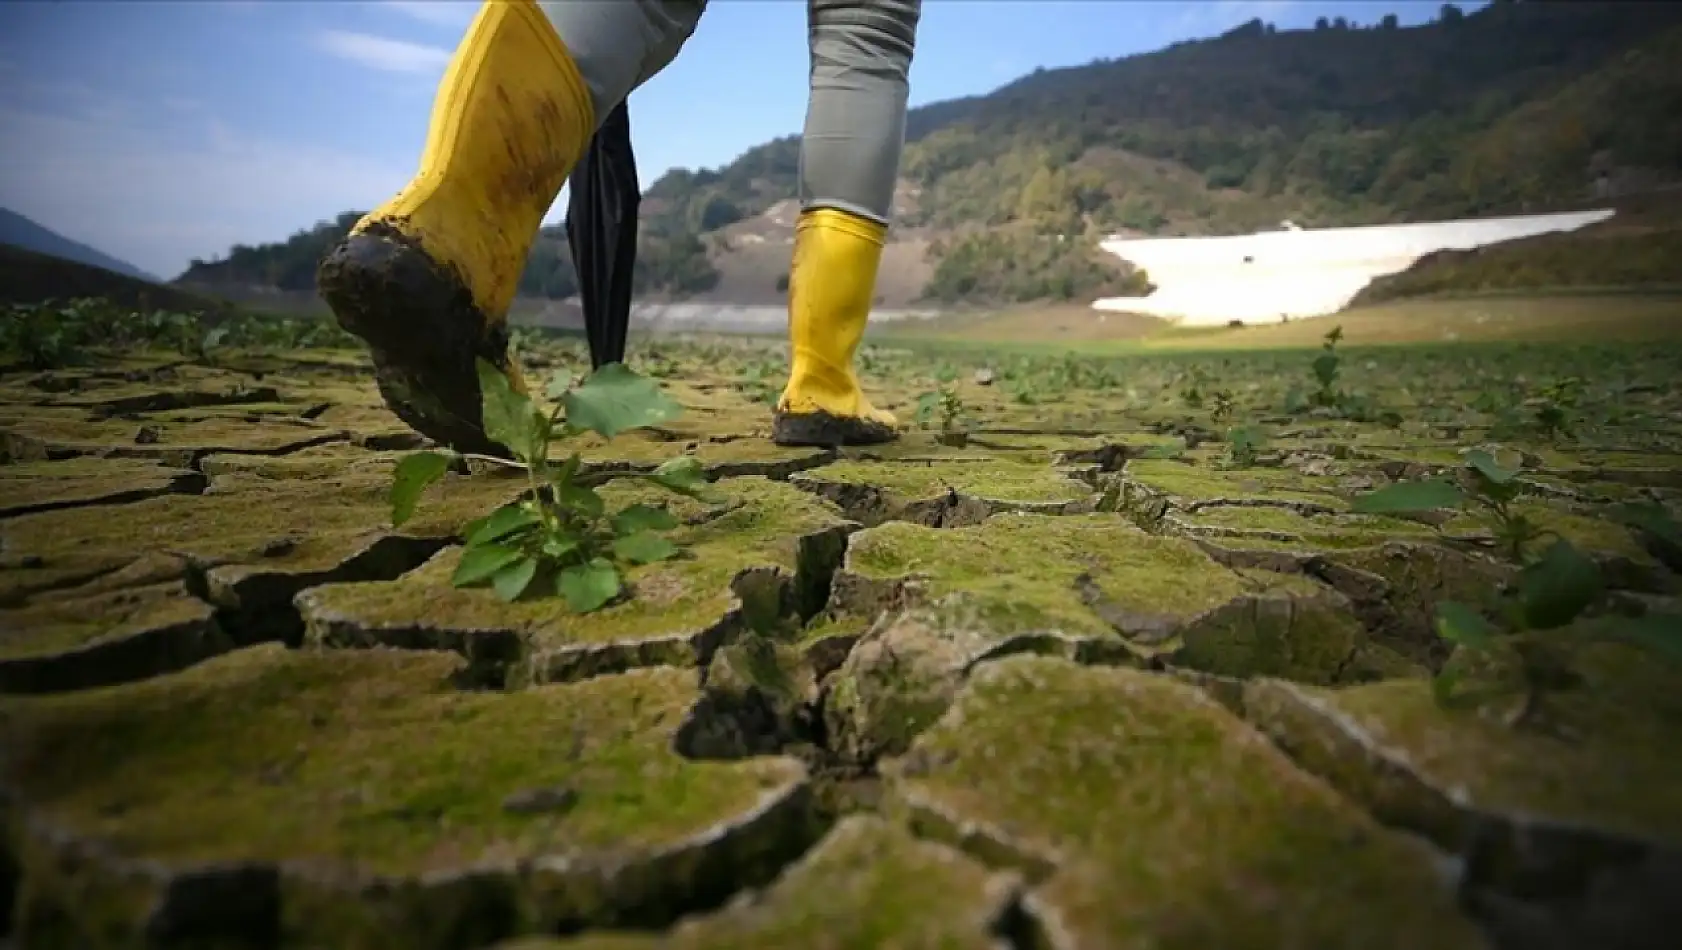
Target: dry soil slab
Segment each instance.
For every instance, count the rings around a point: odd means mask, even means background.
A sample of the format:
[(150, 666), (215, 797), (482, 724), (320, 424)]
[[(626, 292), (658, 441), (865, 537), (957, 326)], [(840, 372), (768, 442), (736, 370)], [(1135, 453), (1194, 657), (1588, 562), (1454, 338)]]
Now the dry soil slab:
[(128, 946), (143, 933), (151, 943), (223, 946), (478, 947), (504, 936), (593, 926), (657, 926), (771, 876), (810, 844), (806, 773), (794, 760), (767, 756), (734, 763), (690, 762), (673, 751), (672, 737), (698, 693), (693, 671), (647, 670), (513, 693), (461, 692), (453, 683), (462, 661), (449, 653), (407, 651), (309, 652), (263, 644), (145, 683), (56, 697), (4, 700), (5, 781), (15, 815), (9, 845), (22, 878), (15, 927), (25, 946)]
[(345, 440), (344, 432), (285, 414), (290, 406), (270, 415), (244, 406), (239, 413), (217, 413), (206, 409), (140, 413), (105, 419), (74, 408), (42, 408), (33, 410), (26, 418), (0, 429), (0, 451), (17, 460), (54, 460), (84, 456), (150, 459), (184, 467), (203, 455), (219, 452), (240, 452), (256, 454), (282, 454), (312, 445)]
[(460, 548), (446, 548), (420, 569), (392, 581), (314, 585), (296, 598), (311, 643), (336, 647), (388, 646), (453, 650), (468, 658), (474, 681), (509, 686), (568, 680), (641, 666), (704, 664), (716, 648), (748, 630), (770, 633), (797, 627), (822, 609), (851, 524), (832, 506), (784, 484), (751, 477), (716, 482), (717, 505), (706, 505), (666, 495), (639, 482), (611, 482), (602, 489), (611, 506), (636, 503), (667, 504), (684, 523), (669, 536), (684, 551), (679, 558), (630, 569), (626, 576), (628, 594), (599, 612), (579, 616), (553, 595), (506, 603), (487, 588), (452, 588), (449, 579), (460, 557)]
[(80, 507), (25, 514), (0, 521), (0, 545), (7, 557), (0, 569), (0, 603), (24, 607), (42, 593), (73, 588), (157, 554), (176, 558), (184, 580), (220, 611), (227, 633), (241, 643), (274, 638), (297, 641), (303, 628), (289, 601), (300, 590), (333, 580), (394, 577), (416, 566), (457, 535), (461, 525), (517, 493), (517, 483), (507, 479), (447, 478), (422, 514), (399, 530), (390, 528), (389, 477), (347, 474), (310, 481), (237, 478), (203, 495), (162, 495), (119, 506)]
[(1367, 638), (1348, 601), (1334, 590), (1302, 575), (1223, 566), (1189, 540), (1151, 535), (1119, 517), (1103, 514), (1060, 516), (1006, 513), (970, 527), (945, 529), (895, 522), (855, 533), (832, 593), (832, 610), (882, 618), (852, 649), (829, 684), (825, 715), (835, 750), (860, 760), (901, 750), (913, 735), (939, 715), (968, 671), (981, 661), (1020, 652), (1052, 653), (1083, 662), (1183, 668), (1225, 680), (1269, 674), (1327, 683), (1420, 673), (1400, 656)]
[(1495, 846), (1504, 856), (1490, 871), (1499, 884), (1524, 887), (1527, 874), (1581, 876), (1601, 864), (1627, 862), (1632, 852), (1682, 851), (1682, 763), (1667, 752), (1682, 721), (1682, 672), (1624, 644), (1595, 640), (1585, 627), (1532, 636), (1532, 640), (1568, 655), (1579, 682), (1544, 696), (1537, 723), (1516, 729), (1508, 717), (1525, 700), (1515, 678), (1517, 653), (1461, 654), (1454, 659), (1480, 691), (1492, 690), (1484, 701), (1443, 706), (1425, 682), (1398, 680), (1333, 690), (1263, 678), (1245, 685), (1246, 716), (1300, 761), (1392, 824), (1418, 830), (1446, 847)]
[[(1440, 601), (1476, 601), (1514, 576), (1494, 560), (1488, 519), (1440, 516), (1431, 524), (1351, 514), (1357, 492), (1454, 468), (1487, 426), (1382, 431), (1346, 420), (1264, 416), (1274, 435), (1255, 462), (1237, 467), (1209, 414), (1152, 401), (1185, 385), (1173, 366), (1106, 380), (1069, 360), (961, 388), (984, 425), (963, 440), (910, 431), (897, 445), (843, 450), (777, 448), (767, 441), (768, 405), (732, 374), (765, 353), (748, 345), (695, 344), (672, 348), (700, 369), (647, 357), (687, 412), (670, 426), (556, 446), (584, 454), (584, 477), (614, 502), (670, 503), (684, 556), (628, 571), (630, 596), (581, 618), (556, 597), (512, 603), (450, 584), (461, 526), (514, 497), (524, 479), (475, 462), (428, 490), (413, 522), (393, 531), (387, 491), (401, 451), (424, 444), (381, 407), (361, 360), (226, 356), (217, 368), (154, 360), (44, 374), (0, 386), (0, 574), (0, 775), (6, 788), (0, 898), (17, 889), (14, 935), (26, 946), (473, 947), (860, 947), (1395, 947), (1483, 945), (1445, 886), (1455, 850), (1464, 905), (1511, 948), (1590, 946), (1666, 900), (1647, 877), (1608, 877), (1676, 854), (1675, 689), (1655, 664), (1590, 654), (1582, 688), (1553, 703), (1560, 734), (1530, 733), (1433, 702), (1427, 675), (1450, 658), (1431, 621)], [(1607, 500), (1678, 500), (1669, 453), (1525, 443), (1525, 515), (1590, 551), (1627, 607), (1674, 597), (1676, 559), (1594, 513)], [(680, 453), (699, 459), (722, 501), (672, 499), (631, 478)], [(879, 405), (909, 407), (929, 381), (916, 357), (867, 352)], [(1561, 919), (1515, 898), (1589, 908)], [(828, 825), (838, 803), (871, 811)]]
[(569, 940), (522, 940), (499, 946), (498, 950), (732, 950), (749, 947), (825, 948), (829, 950), (879, 950), (883, 948), (946, 948), (950, 950), (997, 950), (1004, 945), (998, 934), (1020, 881), (1015, 874), (993, 872), (951, 848), (914, 838), (897, 826), (876, 817), (855, 815), (841, 821), (814, 850), (762, 893), (752, 894), (719, 914), (695, 918), (658, 937), (622, 934), (581, 937)]
[(205, 484), (205, 474), (190, 469), (161, 465), (153, 461), (137, 459), (102, 459), (80, 458), (56, 462), (26, 462), (0, 466), (0, 518), (40, 511), (89, 505), (114, 505), (172, 493), (192, 493), (202, 490)]
[(1387, 831), (1325, 785), (1305, 775), (1259, 734), (1189, 686), (1136, 670), (1083, 668), (1055, 658), (1019, 657), (988, 664), (977, 672), (937, 724), (918, 738), (907, 755), (886, 765), (891, 797), (919, 830), (1001, 863), (1023, 867), (1035, 883), (1025, 903), (1043, 945), (1055, 948), (1396, 948), (1485, 946), (1478, 929), (1457, 913), (1430, 851), (1417, 841)]
[(1019, 453), (937, 452), (917, 456), (902, 450), (899, 458), (876, 460), (851, 459), (838, 461), (792, 476), (790, 483), (839, 505), (854, 520), (871, 525), (897, 520), (945, 528), (974, 524), (1005, 510), (1061, 514), (1093, 510), (1096, 494), (1092, 486), (1077, 479), (1072, 470), (1022, 458)]
[(181, 581), (173, 579), (162, 583), (94, 591), (71, 591), (38, 598), (27, 607), (0, 610), (0, 693), (38, 693), (67, 691), (141, 679), (180, 669), (231, 648), (231, 642), (218, 624), (213, 606), (192, 595)]

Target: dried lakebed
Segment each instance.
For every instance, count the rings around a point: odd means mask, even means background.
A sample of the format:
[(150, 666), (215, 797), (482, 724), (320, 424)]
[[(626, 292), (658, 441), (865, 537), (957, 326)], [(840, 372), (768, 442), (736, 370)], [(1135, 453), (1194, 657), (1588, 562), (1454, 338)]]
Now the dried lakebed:
[[(965, 384), (981, 426), (962, 446), (921, 434), (870, 452), (779, 449), (765, 441), (766, 410), (731, 382), (724, 360), (689, 357), (666, 383), (688, 412), (668, 428), (584, 444), (585, 469), (607, 495), (644, 493), (630, 474), (686, 451), (703, 461), (719, 498), (671, 502), (683, 557), (631, 570), (632, 597), (581, 617), (553, 598), (504, 604), (488, 590), (450, 587), (462, 525), (518, 494), (521, 480), (473, 468), (430, 488), (416, 518), (393, 530), (387, 498), (393, 465), (420, 441), (382, 408), (355, 357), (225, 355), (216, 366), (137, 359), (0, 380), (0, 816), (0, 932), (33, 947), (630, 948), (634, 947), (1335, 948), (1665, 946), (1682, 871), (1682, 673), (1621, 643), (1573, 643), (1574, 685), (1551, 701), (1550, 729), (1515, 729), (1485, 711), (1439, 707), (1430, 680), (1450, 652), (1430, 623), (1438, 599), (1474, 600), (1513, 575), (1491, 551), (1489, 524), (1462, 514), (1436, 525), (1351, 513), (1356, 493), (1453, 465), (1478, 428), (1443, 433), (1304, 417), (1277, 422), (1267, 452), (1236, 467), (1184, 409), (1137, 407), (1092, 391), (1040, 406)], [(1524, 512), (1593, 556), (1625, 611), (1674, 607), (1682, 582), (1676, 550), (1595, 515), (1609, 501), (1682, 499), (1682, 427), (1672, 389), (1635, 385), (1647, 422), (1605, 428), (1595, 443), (1528, 442)], [(916, 389), (886, 381), (887, 405), (906, 412)], [(1194, 435), (1184, 452), (1160, 450), (1174, 432)]]

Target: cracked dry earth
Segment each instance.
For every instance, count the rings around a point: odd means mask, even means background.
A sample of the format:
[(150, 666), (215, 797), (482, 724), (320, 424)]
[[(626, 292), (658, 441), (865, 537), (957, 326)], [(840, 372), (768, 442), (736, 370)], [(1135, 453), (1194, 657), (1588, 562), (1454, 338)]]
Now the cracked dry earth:
[[(588, 471), (612, 493), (641, 491), (623, 476), (687, 450), (707, 464), (723, 502), (674, 501), (685, 558), (632, 571), (633, 598), (582, 618), (552, 599), (509, 604), (449, 585), (460, 525), (516, 495), (522, 482), (490, 472), (458, 472), (430, 490), (413, 521), (392, 530), (385, 496), (395, 459), (421, 442), (382, 408), (355, 356), (225, 357), (216, 367), (138, 359), (0, 380), (0, 781), (4, 781), (0, 929), (27, 948), (181, 947), (464, 948), (802, 947), (1197, 948), (1643, 947), (1676, 929), (1682, 813), (1682, 676), (1613, 644), (1582, 649), (1582, 684), (1559, 702), (1560, 733), (1516, 732), (1489, 717), (1435, 706), (1428, 677), (1445, 659), (1428, 620), (1437, 597), (1472, 598), (1511, 576), (1487, 552), (1488, 525), (1465, 517), (1434, 527), (1349, 514), (1353, 493), (1454, 463), (1453, 442), (1333, 420), (1284, 421), (1256, 466), (1228, 470), (1210, 445), (1173, 459), (1145, 457), (1178, 423), (1170, 410), (1109, 408), (1102, 393), (1029, 407), (970, 386), (984, 425), (962, 448), (919, 435), (871, 452), (776, 449), (765, 440), (766, 412), (710, 367), (667, 379), (688, 412), (669, 428), (585, 445)], [(1662, 387), (1645, 389), (1670, 422), (1629, 447), (1535, 447), (1527, 509), (1597, 557), (1628, 604), (1675, 603), (1678, 562), (1590, 512), (1605, 499), (1682, 498), (1682, 460), (1652, 443), (1682, 444), (1682, 429)], [(884, 400), (905, 412), (911, 389)]]

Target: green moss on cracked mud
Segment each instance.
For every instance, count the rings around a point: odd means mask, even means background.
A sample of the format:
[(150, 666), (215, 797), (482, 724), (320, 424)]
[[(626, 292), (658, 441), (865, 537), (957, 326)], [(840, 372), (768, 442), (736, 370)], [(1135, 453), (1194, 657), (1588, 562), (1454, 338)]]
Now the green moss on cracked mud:
[(887, 768), (894, 802), (930, 835), (967, 838), (970, 846), (1045, 869), (1045, 881), (1028, 895), (1028, 910), (1073, 944), (1119, 943), (1190, 949), (1217, 946), (1245, 950), (1294, 945), (1334, 948), (1482, 947), (1476, 927), (1456, 913), (1424, 847), (1385, 830), (1322, 784), (1298, 772), (1283, 755), (1196, 690), (1172, 680), (1125, 669), (1090, 669), (1047, 658), (1014, 658), (983, 666), (939, 724)]
[(906, 501), (937, 499), (951, 492), (985, 500), (1029, 504), (1059, 505), (1086, 500), (1094, 494), (1090, 488), (1049, 465), (1032, 465), (1014, 461), (958, 458), (928, 462), (880, 462), (838, 461), (803, 474), (799, 480), (810, 483), (830, 482), (874, 487)]
[[(394, 581), (323, 585), (307, 591), (298, 602), (315, 641), (325, 643), (415, 645), (411, 631), (432, 631), (421, 638), (426, 645), (439, 646), (503, 633), (522, 641), (518, 653), (529, 659), (580, 645), (649, 644), (639, 654), (646, 662), (687, 664), (696, 660), (692, 640), (724, 621), (736, 599), (731, 583), (745, 571), (764, 569), (780, 576), (779, 591), (786, 587), (788, 604), (772, 603), (772, 610), (794, 605), (800, 581), (816, 585), (825, 566), (802, 564), (802, 538), (842, 530), (845, 524), (833, 508), (789, 486), (759, 478), (723, 480), (713, 486), (726, 502), (715, 510), (628, 479), (610, 482), (600, 490), (611, 508), (630, 503), (669, 503), (674, 514), (692, 521), (669, 533), (685, 556), (628, 570), (629, 597), (589, 615), (573, 615), (556, 596), (532, 596), (514, 603), (503, 602), (488, 588), (452, 588), (449, 579), (459, 559), (459, 549), (447, 548), (422, 568)], [(522, 678), (548, 679), (540, 662), (517, 669)], [(472, 645), (460, 646), (472, 657)]]
[(885, 947), (938, 947), (944, 950), (988, 950), (996, 945), (990, 931), (1010, 895), (1010, 881), (951, 849), (914, 839), (907, 832), (876, 817), (858, 815), (843, 820), (823, 841), (755, 902), (691, 920), (663, 936), (593, 935), (567, 940), (530, 940), (501, 945), (498, 950), (734, 950), (747, 947), (823, 947), (829, 950), (878, 950)]
[(188, 594), (179, 583), (106, 592), (86, 598), (50, 600), (20, 608), (0, 611), (0, 662), (30, 657), (48, 656), (80, 648), (101, 639), (115, 639), (150, 630), (209, 624), (212, 608)]
[[(786, 796), (802, 782), (799, 765), (775, 757), (731, 764), (686, 762), (671, 750), (671, 736), (697, 694), (692, 672), (651, 670), (510, 694), (458, 692), (448, 683), (460, 660), (448, 654), (400, 652), (304, 653), (266, 646), (250, 648), (147, 683), (64, 697), (3, 702), (9, 760), (5, 780), (35, 816), (73, 841), (101, 842), (111, 861), (144, 861), (175, 869), (203, 862), (288, 863), (284, 927), (321, 945), (370, 946), (317, 928), (376, 925), (354, 880), (334, 877), (333, 870), (408, 879), (477, 866), (506, 867), (507, 885), (519, 889), (509, 862), (542, 855), (566, 855), (583, 867), (608, 856), (632, 865), (723, 826), (758, 821), (768, 796)], [(440, 934), (404, 930), (424, 924), (415, 907), (381, 938), (413, 946), (437, 946)], [(545, 789), (566, 796), (548, 810), (509, 804)], [(90, 885), (76, 899), (123, 901), (122, 890)], [(35, 893), (30, 898), (43, 908), (65, 894)]]
[(1682, 721), (1682, 671), (1626, 644), (1586, 643), (1586, 634), (1567, 629), (1548, 636), (1571, 657), (1572, 670), (1584, 680), (1575, 688), (1548, 695), (1538, 729), (1512, 728), (1500, 715), (1522, 699), (1511, 692), (1490, 707), (1445, 709), (1435, 700), (1429, 682), (1404, 679), (1336, 691), (1265, 681), (1250, 684), (1245, 699), (1248, 714), (1313, 769), (1381, 815), (1433, 832), (1447, 847), (1460, 843), (1469, 827), (1456, 809), (1505, 816), (1520, 823), (1542, 822), (1570, 828), (1597, 829), (1674, 846), (1682, 844), (1682, 762), (1671, 752)]
[(1298, 551), (1368, 547), (1401, 537), (1433, 538), (1436, 534), (1426, 525), (1375, 516), (1304, 514), (1275, 507), (1217, 506), (1202, 509), (1194, 513), (1171, 515), (1165, 524), (1188, 535), (1207, 538), (1222, 547), (1258, 550), (1264, 549)]
[(512, 496), (518, 489), (506, 480), (447, 479), (418, 517), (399, 532), (389, 528), (388, 479), (355, 473), (308, 482), (248, 480), (228, 491), (202, 496), (168, 496), (146, 499), (112, 511), (97, 507), (59, 510), (24, 515), (0, 522), (0, 539), (9, 553), (36, 557), (46, 568), (63, 569), (114, 561), (126, 562), (148, 549), (178, 553), (202, 565), (237, 564), (264, 571), (301, 573), (330, 570), (386, 533), (416, 537), (450, 537), (465, 522)]
[[(1038, 628), (1059, 628), (1071, 633), (1107, 633), (1114, 629), (1080, 600), (1076, 580), (1088, 574), (1099, 589), (1130, 612), (1145, 616), (1187, 619), (1259, 587), (1243, 574), (1217, 565), (1189, 540), (1152, 536), (1110, 515), (1051, 516), (1013, 513), (996, 516), (979, 525), (941, 530), (895, 522), (854, 534), (844, 569), (865, 579), (888, 580), (926, 575), (926, 598), (932, 600), (960, 591), (970, 596), (1001, 633)], [(1257, 576), (1257, 580), (1275, 582), (1275, 576)], [(1300, 583), (1278, 576), (1278, 584)]]
[(173, 492), (191, 492), (202, 484), (204, 477), (188, 469), (163, 466), (154, 461), (137, 459), (102, 459), (85, 457), (48, 462), (28, 462), (0, 466), (0, 517), (36, 510), (80, 505), (121, 503)]
[(1140, 459), (1128, 463), (1125, 473), (1127, 481), (1153, 491), (1162, 493), (1189, 505), (1224, 499), (1247, 499), (1271, 501), (1284, 505), (1303, 504), (1339, 511), (1347, 510), (1348, 502), (1330, 491), (1333, 486), (1329, 479), (1315, 479), (1289, 470), (1256, 468), (1230, 471), (1210, 469), (1170, 460)]

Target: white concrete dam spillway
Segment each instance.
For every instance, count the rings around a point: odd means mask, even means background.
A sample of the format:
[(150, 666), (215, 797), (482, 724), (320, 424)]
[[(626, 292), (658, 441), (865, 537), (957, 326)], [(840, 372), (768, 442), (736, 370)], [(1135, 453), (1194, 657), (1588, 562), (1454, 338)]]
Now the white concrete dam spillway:
[(1149, 314), (1190, 326), (1223, 325), (1235, 319), (1250, 323), (1276, 322), (1285, 317), (1317, 316), (1338, 311), (1373, 278), (1404, 270), (1425, 254), (1446, 249), (1467, 249), (1539, 234), (1574, 230), (1612, 217), (1611, 208), (1581, 212), (1314, 230), (1292, 229), (1233, 236), (1155, 239), (1110, 238), (1099, 247), (1146, 270), (1157, 289), (1145, 298), (1102, 298), (1092, 305), (1097, 310)]

